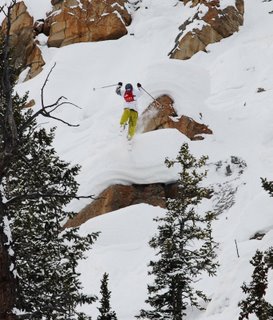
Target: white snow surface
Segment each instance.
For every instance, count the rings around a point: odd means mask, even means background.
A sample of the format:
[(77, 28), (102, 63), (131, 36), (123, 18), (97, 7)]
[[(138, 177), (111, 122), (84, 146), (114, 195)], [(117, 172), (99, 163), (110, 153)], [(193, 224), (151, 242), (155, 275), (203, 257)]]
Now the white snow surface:
[[(211, 278), (203, 277), (197, 285), (208, 294), (211, 299), (203, 312), (189, 309), (187, 319), (204, 320), (218, 320), (237, 319), (239, 313), (238, 302), (244, 297), (240, 287), (244, 281), (250, 281), (252, 270), (249, 261), (257, 249), (265, 250), (273, 244), (273, 199), (262, 189), (260, 177), (273, 178), (273, 27), (273, 14), (273, 2), (245, 1), (245, 21), (239, 32), (221, 42), (208, 46), (208, 53), (200, 52), (188, 61), (170, 60), (168, 56), (183, 21), (192, 14), (192, 9), (175, 0), (143, 0), (140, 9), (134, 13), (133, 22), (126, 37), (113, 41), (75, 44), (59, 49), (41, 46), (46, 63), (43, 72), (32, 80), (18, 84), (16, 89), (20, 94), (30, 90), (30, 97), (35, 99), (38, 107), (40, 99), (40, 90), (50, 69), (56, 64), (45, 90), (45, 103), (50, 104), (63, 95), (82, 109), (68, 106), (56, 111), (56, 116), (81, 126), (72, 128), (53, 121), (43, 125), (50, 126), (57, 125), (55, 146), (62, 158), (74, 164), (79, 164), (83, 167), (78, 178), (81, 195), (98, 194), (111, 184), (144, 184), (157, 182), (168, 183), (177, 179), (177, 169), (167, 169), (163, 162), (166, 157), (175, 158), (182, 143), (187, 141), (194, 156), (209, 155), (209, 175), (204, 184), (211, 185), (222, 183), (228, 179), (224, 172), (215, 169), (215, 163), (219, 161), (226, 162), (232, 155), (243, 159), (247, 165), (242, 175), (228, 180), (232, 188), (237, 188), (234, 200), (234, 205), (222, 212), (213, 226), (215, 240), (220, 243), (218, 255), (220, 266), (217, 277)], [(104, 215), (88, 221), (79, 229), (82, 234), (94, 231), (101, 231), (101, 235), (84, 261), (80, 262), (79, 269), (85, 292), (99, 295), (100, 281), (104, 272), (108, 272), (110, 276), (109, 286), (112, 293), (111, 305), (117, 313), (119, 320), (130, 320), (144, 307), (147, 295), (147, 284), (153, 280), (147, 274), (147, 264), (155, 255), (147, 243), (156, 231), (156, 224), (152, 219), (165, 213), (163, 209), (143, 204), (139, 204)], [(173, 128), (142, 134), (140, 125), (130, 152), (125, 137), (119, 136), (119, 121), (122, 111), (122, 102), (112, 88), (100, 89), (101, 86), (115, 84), (120, 81), (139, 83), (154, 97), (167, 93), (174, 98), (177, 112), (209, 125), (215, 134), (206, 136), (204, 141), (191, 141)], [(49, 0), (25, 0), (34, 17), (41, 18), (49, 8)], [(273, 272), (270, 272), (267, 300), (273, 304)], [(150, 96), (144, 94), (138, 103), (142, 112), (152, 100)], [(70, 208), (78, 210), (84, 207), (89, 201), (83, 200), (72, 202)], [(95, 318), (97, 314), (97, 303), (82, 309)], [(207, 199), (198, 210), (213, 209), (213, 202)], [(249, 240), (257, 231), (266, 233), (262, 240)], [(222, 7), (234, 4), (233, 0), (220, 1)], [(237, 256), (234, 240), (237, 240), (240, 257)], [(264, 92), (258, 92), (258, 88), (263, 88)]]
[(23, 1), (27, 7), (28, 11), (34, 18), (34, 20), (45, 18), (47, 12), (49, 12), (52, 8), (51, 2), (47, 0), (23, 0)]

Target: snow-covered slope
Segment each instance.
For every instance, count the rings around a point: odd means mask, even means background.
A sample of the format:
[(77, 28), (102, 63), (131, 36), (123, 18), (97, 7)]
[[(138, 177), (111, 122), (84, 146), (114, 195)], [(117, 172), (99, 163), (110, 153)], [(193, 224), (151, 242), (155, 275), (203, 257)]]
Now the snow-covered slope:
[[(205, 154), (209, 156), (210, 168), (207, 184), (227, 183), (237, 192), (234, 197), (235, 204), (220, 214), (214, 226), (215, 239), (220, 243), (219, 254), (220, 267), (217, 277), (203, 280), (198, 284), (210, 295), (211, 301), (204, 312), (189, 311), (189, 319), (216, 320), (237, 319), (239, 311), (237, 305), (242, 296), (240, 285), (250, 279), (251, 271), (249, 261), (257, 248), (266, 249), (273, 244), (273, 218), (272, 213), (273, 201), (261, 187), (260, 177), (273, 178), (273, 90), (273, 15), (268, 13), (273, 10), (273, 2), (245, 1), (245, 23), (238, 33), (229, 38), (208, 47), (208, 53), (198, 53), (189, 61), (168, 60), (167, 54), (172, 48), (178, 28), (184, 18), (192, 15), (192, 9), (175, 0), (143, 0), (140, 9), (134, 13), (134, 18), (128, 35), (118, 40), (96, 43), (81, 43), (58, 49), (41, 48), (47, 63), (42, 73), (32, 80), (17, 86), (18, 92), (30, 91), (30, 96), (38, 102), (40, 97), (40, 89), (49, 71), (56, 61), (56, 66), (46, 87), (46, 103), (50, 104), (62, 94), (83, 109), (77, 109), (69, 105), (56, 114), (69, 122), (81, 124), (79, 128), (73, 128), (54, 122), (45, 125), (57, 125), (56, 148), (64, 159), (83, 165), (79, 178), (81, 194), (97, 194), (110, 185), (116, 183), (136, 183), (169, 182), (175, 180), (176, 172), (165, 167), (164, 162), (165, 157), (174, 158), (183, 142), (189, 142), (191, 152), (198, 156)], [(84, 224), (81, 229), (82, 233), (100, 230), (102, 234), (87, 259), (79, 265), (86, 292), (98, 293), (101, 278), (104, 272), (110, 273), (110, 288), (112, 292), (112, 305), (121, 320), (132, 319), (144, 305), (148, 279), (146, 266), (154, 254), (147, 243), (157, 228), (152, 220), (155, 216), (163, 214), (164, 210), (146, 205), (136, 205), (96, 218)], [(202, 121), (210, 126), (214, 133), (203, 141), (191, 141), (175, 130), (167, 129), (143, 134), (139, 131), (133, 141), (132, 151), (128, 152), (128, 145), (124, 138), (119, 136), (119, 120), (122, 110), (122, 102), (112, 89), (92, 89), (119, 82), (141, 82), (144, 88), (154, 96), (166, 93), (175, 98), (175, 107), (178, 112), (199, 120), (199, 112), (203, 115)], [(235, 173), (229, 181), (223, 170), (216, 170), (215, 162), (228, 161), (232, 155), (239, 158), (248, 165), (240, 176)], [(35, 5), (36, 0), (26, 0), (30, 10), (37, 18), (48, 10), (48, 0), (39, 0), (40, 7)], [(273, 303), (273, 274), (270, 272), (270, 284), (267, 296), (269, 302)], [(144, 94), (140, 101), (141, 112), (151, 102), (151, 98)], [(258, 231), (267, 233), (262, 240), (248, 240)], [(86, 201), (72, 202), (71, 207), (76, 210), (83, 208)], [(85, 308), (93, 316), (97, 315), (96, 304)], [(207, 201), (202, 208), (212, 208), (214, 203)], [(234, 240), (238, 242), (240, 258), (237, 257)], [(264, 92), (259, 92), (258, 88), (264, 88)]]

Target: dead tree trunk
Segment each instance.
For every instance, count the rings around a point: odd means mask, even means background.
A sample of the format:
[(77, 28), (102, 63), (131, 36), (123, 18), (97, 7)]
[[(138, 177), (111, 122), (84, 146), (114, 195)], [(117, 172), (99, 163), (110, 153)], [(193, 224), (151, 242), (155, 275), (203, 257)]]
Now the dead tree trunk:
[[(0, 65), (1, 63), (0, 84), (0, 99), (1, 115), (0, 124), (1, 128), (0, 145), (0, 185), (2, 185), (3, 178), (8, 165), (12, 158), (12, 154), (16, 151), (17, 145), (17, 130), (13, 113), (11, 76), (10, 72), (9, 51), (9, 44), (11, 21), (11, 11), (16, 3), (16, 0), (12, 0), (7, 7), (0, 7), (0, 11), (6, 15), (6, 26), (4, 34), (2, 35), (1, 52), (2, 50)], [(15, 305), (16, 293), (16, 281), (12, 271), (14, 267), (11, 260), (10, 249), (6, 232), (7, 214), (3, 199), (2, 190), (0, 190), (0, 320), (14, 320), (17, 318), (13, 311)]]
[(8, 252), (8, 248), (6, 244), (8, 239), (3, 230), (3, 226), (0, 227), (0, 320), (15, 320), (16, 316), (13, 314), (13, 310), (15, 303), (15, 280), (13, 275), (10, 271), (11, 261)]

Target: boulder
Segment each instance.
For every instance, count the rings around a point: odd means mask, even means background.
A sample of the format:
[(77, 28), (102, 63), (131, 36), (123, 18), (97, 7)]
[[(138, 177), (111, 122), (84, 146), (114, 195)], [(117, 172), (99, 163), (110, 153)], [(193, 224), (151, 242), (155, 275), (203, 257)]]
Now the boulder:
[[(14, 62), (16, 68), (25, 69), (23, 68), (29, 67), (29, 71), (26, 79), (32, 78), (39, 73), (42, 69), (42, 67), (45, 63), (42, 56), (41, 51), (34, 41), (33, 24), (33, 19), (28, 12), (26, 6), (23, 2), (18, 2), (13, 8), (11, 14), (10, 44), (10, 46), (12, 49), (12, 58)], [(2, 24), (2, 28), (3, 32), (6, 32), (6, 20), (5, 18)]]
[(74, 218), (69, 220), (64, 226), (64, 228), (75, 227), (79, 226), (90, 219), (100, 215), (136, 204), (145, 203), (155, 206), (166, 207), (166, 198), (175, 196), (177, 188), (175, 184), (164, 185), (166, 184), (155, 183), (157, 184), (141, 185), (112, 185), (105, 190), (93, 201), (78, 213)]
[(83, 42), (109, 40), (117, 39), (127, 34), (127, 27), (131, 22), (131, 17), (125, 6), (125, 0), (108, 0), (104, 1), (98, 0), (65, 0), (61, 1), (53, 1), (54, 9), (44, 22), (49, 28), (48, 47), (60, 47), (74, 43)]
[(177, 116), (176, 111), (175, 111), (173, 106), (174, 102), (172, 98), (166, 95), (162, 95), (149, 105), (140, 116), (139, 122), (141, 127), (141, 131), (143, 132), (147, 132), (163, 128), (165, 127), (165, 123), (171, 118), (169, 117), (175, 117)]
[[(181, 30), (176, 39), (174, 47), (169, 54), (171, 58), (185, 60), (191, 58), (196, 53), (200, 51), (206, 51), (206, 47), (210, 44), (218, 42), (224, 38), (228, 37), (239, 30), (239, 27), (243, 24), (244, 8), (244, 0), (236, 0), (235, 6), (228, 6), (224, 9), (220, 9), (219, 0), (194, 0), (190, 3), (192, 7), (202, 4), (204, 5), (201, 11), (198, 11), (193, 17), (182, 24), (179, 29)], [(199, 27), (195, 27), (191, 30), (187, 32), (187, 27), (194, 23), (201, 26)], [(188, 3), (190, 0), (183, 0), (184, 4)], [(204, 6), (207, 8), (206, 12), (204, 14)]]
[(152, 104), (150, 104), (146, 110), (141, 114), (140, 118), (141, 128), (143, 132), (166, 128), (175, 128), (192, 140), (204, 140), (203, 134), (213, 134), (212, 130), (206, 125), (197, 122), (191, 118), (184, 115), (178, 117), (173, 106), (174, 102), (172, 98), (166, 95), (163, 95), (155, 100)]

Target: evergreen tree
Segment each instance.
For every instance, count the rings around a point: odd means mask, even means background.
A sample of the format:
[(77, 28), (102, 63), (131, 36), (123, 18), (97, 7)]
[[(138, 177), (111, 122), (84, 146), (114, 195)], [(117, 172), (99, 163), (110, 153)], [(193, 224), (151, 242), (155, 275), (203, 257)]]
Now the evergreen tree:
[(241, 287), (243, 291), (247, 296), (246, 299), (239, 302), (239, 306), (241, 309), (239, 320), (248, 319), (250, 314), (255, 314), (259, 320), (273, 320), (273, 306), (265, 300), (264, 296), (265, 296), (268, 285), (268, 272), (270, 265), (270, 260), (272, 263), (272, 248), (268, 252), (264, 253), (258, 250), (256, 252), (254, 256), (250, 262), (254, 268), (252, 276), (252, 280), (248, 286), (245, 282)]
[(114, 310), (113, 312), (111, 309), (110, 303), (111, 291), (109, 291), (108, 287), (108, 283), (109, 275), (106, 273), (104, 273), (103, 278), (101, 282), (101, 289), (100, 291), (101, 295), (100, 306), (98, 309), (100, 313), (100, 314), (97, 319), (98, 320), (117, 320), (116, 314)]
[[(43, 116), (63, 121), (52, 116), (52, 112), (63, 104), (61, 98), (49, 106), (44, 105), (44, 95), (43, 91), (48, 80), (49, 74), (41, 91), (41, 108), (35, 110), (25, 109), (28, 96), (20, 97), (13, 92), (16, 79), (16, 73), (11, 64), (10, 53), (8, 42), (9, 34), (10, 12), (17, 1), (13, 0), (6, 13), (7, 21), (7, 30), (0, 40), (0, 187), (0, 269), (13, 270), (12, 276), (16, 275), (16, 289), (11, 275), (1, 273), (0, 278), (1, 285), (6, 282), (5, 287), (6, 294), (12, 293), (13, 297), (5, 310), (6, 303), (0, 299), (0, 319), (57, 320), (90, 319), (85, 314), (77, 311), (79, 305), (93, 302), (96, 298), (82, 293), (82, 287), (77, 270), (78, 261), (83, 258), (99, 234), (93, 233), (83, 237), (79, 235), (76, 228), (63, 230), (62, 224), (65, 219), (74, 216), (74, 212), (66, 212), (65, 208), (72, 199), (81, 198), (77, 195), (78, 185), (76, 177), (80, 169), (78, 165), (74, 166), (60, 159), (52, 145), (54, 140), (54, 128), (48, 131), (38, 125), (37, 118)], [(10, 232), (8, 240), (4, 232), (9, 226)], [(14, 316), (14, 307), (20, 310), (20, 315)], [(11, 281), (7, 282), (7, 276), (11, 277)]]
[(212, 237), (211, 222), (215, 217), (213, 213), (209, 212), (203, 215), (197, 212), (197, 206), (204, 198), (209, 196), (211, 190), (200, 185), (203, 179), (206, 175), (206, 172), (200, 172), (200, 168), (204, 166), (206, 162), (206, 156), (198, 160), (190, 154), (188, 144), (184, 143), (181, 148), (176, 160), (172, 161), (166, 159), (166, 165), (170, 167), (177, 165), (181, 167), (181, 171), (179, 174), (177, 196), (173, 199), (167, 199), (167, 212), (165, 216), (154, 220), (158, 222), (158, 234), (151, 239), (150, 245), (156, 252), (158, 259), (149, 263), (151, 270), (149, 274), (155, 276), (154, 284), (148, 286), (148, 299), (145, 301), (151, 306), (151, 310), (141, 310), (140, 315), (136, 318), (153, 319), (170, 319), (179, 320), (183, 319), (186, 314), (186, 309), (189, 304), (201, 310), (203, 309), (200, 303), (200, 299), (206, 302), (209, 300), (203, 292), (194, 288), (194, 283), (203, 272), (207, 273), (211, 276), (215, 275), (218, 264), (215, 260), (216, 256), (215, 249), (217, 246)]
[[(78, 166), (71, 166), (60, 159), (52, 146), (54, 135), (54, 128), (48, 132), (43, 128), (38, 128), (35, 118), (30, 121), (33, 112), (30, 110), (23, 112), (16, 108), (15, 113), (20, 142), (17, 154), (13, 156), (12, 161), (4, 177), (2, 186), (7, 202), (8, 213), (12, 219), (13, 249), (16, 254), (16, 265), (19, 278), (17, 294), (17, 308), (25, 311), (28, 319), (78, 319), (75, 309), (78, 304), (91, 303), (95, 298), (80, 293), (81, 286), (76, 268), (79, 260), (84, 258), (84, 254), (90, 247), (98, 234), (93, 234), (83, 237), (78, 236), (77, 228), (62, 230), (62, 223), (68, 216), (72, 217), (73, 213), (66, 212), (64, 208), (77, 194), (78, 185), (75, 178), (79, 170)], [(15, 100), (15, 105), (20, 107), (20, 100), (17, 96)], [(23, 131), (20, 127), (27, 123)]]
[(265, 260), (265, 261), (269, 269), (273, 269), (273, 247), (270, 247), (267, 251), (266, 249)]
[(268, 192), (271, 197), (273, 197), (273, 181), (269, 181), (265, 178), (261, 178), (262, 184), (262, 188), (263, 186), (264, 190)]

